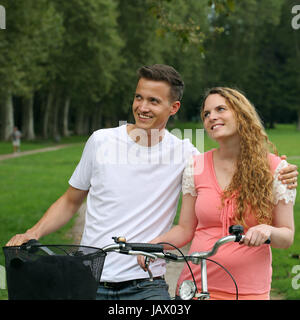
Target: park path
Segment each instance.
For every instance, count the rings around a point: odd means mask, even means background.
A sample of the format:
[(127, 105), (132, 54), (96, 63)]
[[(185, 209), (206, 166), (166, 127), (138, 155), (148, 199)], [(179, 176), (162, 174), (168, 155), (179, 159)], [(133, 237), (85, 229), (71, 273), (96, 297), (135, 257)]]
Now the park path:
[(72, 143), (74, 144), (64, 144), (51, 147), (47, 147), (38, 149), (20, 152), (15, 153), (7, 154), (0, 155), (0, 161), (6, 160), (9, 159), (16, 158), (24, 156), (29, 155), (46, 152), (54, 151), (65, 148), (77, 145), (77, 143)]

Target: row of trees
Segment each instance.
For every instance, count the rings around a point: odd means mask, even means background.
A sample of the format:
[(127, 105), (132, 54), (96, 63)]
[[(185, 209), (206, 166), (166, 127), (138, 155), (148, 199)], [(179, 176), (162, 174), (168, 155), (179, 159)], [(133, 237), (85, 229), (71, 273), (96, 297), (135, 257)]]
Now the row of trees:
[(231, 0), (200, 1), (196, 0), (72, 0), (68, 1), (54, 0), (0, 0), (1, 4), (6, 8), (6, 30), (0, 30), (0, 139), (5, 140), (9, 139), (14, 125), (20, 126), (25, 139), (33, 140), (37, 137), (52, 138), (67, 136), (72, 132), (76, 134), (87, 134), (101, 127), (118, 125), (119, 120), (131, 121), (131, 104), (136, 82), (136, 70), (143, 64), (164, 63), (172, 65), (181, 72), (186, 84), (183, 105), (178, 117), (183, 120), (199, 120), (199, 107), (203, 91), (207, 87), (218, 85), (234, 86), (244, 90), (249, 98), (255, 103), (267, 125), (273, 126), (276, 121), (295, 121), (297, 115), (300, 120), (300, 97), (299, 42), (300, 32), (291, 27), (291, 9), (296, 1), (288, 0), (249, 0), (245, 1)]

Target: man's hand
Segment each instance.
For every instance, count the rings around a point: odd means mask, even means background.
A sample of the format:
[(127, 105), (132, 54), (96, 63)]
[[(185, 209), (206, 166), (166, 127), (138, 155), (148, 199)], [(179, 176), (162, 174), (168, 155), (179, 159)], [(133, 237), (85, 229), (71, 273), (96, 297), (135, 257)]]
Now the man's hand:
[[(293, 189), (297, 188), (297, 182), (298, 170), (297, 172), (298, 167), (295, 165), (288, 164), (288, 166), (280, 171), (280, 175), (279, 175), (278, 179), (281, 180), (283, 184), (287, 184), (289, 189)], [(286, 156), (284, 155), (280, 157), (282, 160), (286, 160)]]
[(27, 242), (32, 239), (38, 240), (38, 237), (36, 233), (29, 230), (26, 233), (22, 234), (17, 234), (9, 240), (6, 246), (18, 246), (22, 245), (22, 244)]

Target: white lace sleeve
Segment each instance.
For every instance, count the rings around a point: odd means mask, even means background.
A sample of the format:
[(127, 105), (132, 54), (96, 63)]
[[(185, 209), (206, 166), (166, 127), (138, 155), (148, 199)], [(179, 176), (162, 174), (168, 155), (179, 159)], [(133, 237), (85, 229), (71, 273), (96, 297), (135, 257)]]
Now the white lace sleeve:
[(285, 200), (285, 203), (291, 202), (295, 205), (296, 193), (296, 189), (288, 189), (286, 184), (282, 184), (282, 183), (279, 179), (278, 181), (279, 171), (284, 168), (289, 165), (288, 164), (285, 160), (282, 160), (277, 167), (274, 174), (273, 191), (273, 199), (274, 204), (276, 204), (281, 200)]
[(190, 194), (193, 196), (197, 196), (197, 195), (194, 184), (194, 166), (193, 157), (191, 157), (187, 163), (183, 173), (182, 184), (182, 193), (185, 194)]

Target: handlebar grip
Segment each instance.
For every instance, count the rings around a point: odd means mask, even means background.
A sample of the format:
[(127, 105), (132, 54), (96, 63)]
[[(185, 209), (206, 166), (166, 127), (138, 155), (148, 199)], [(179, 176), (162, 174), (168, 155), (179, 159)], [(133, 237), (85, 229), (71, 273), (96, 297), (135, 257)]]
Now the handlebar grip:
[(41, 245), (36, 239), (30, 239), (30, 240), (22, 244), (20, 247), (22, 250), (26, 250), (31, 253), (33, 253), (37, 251), (38, 249), (37, 247)]
[(270, 244), (271, 243), (271, 239), (269, 237), (265, 242), (265, 244)]
[(164, 247), (160, 244), (139, 243), (138, 243), (126, 243), (125, 246), (126, 250), (142, 251), (147, 252), (163, 252)]

